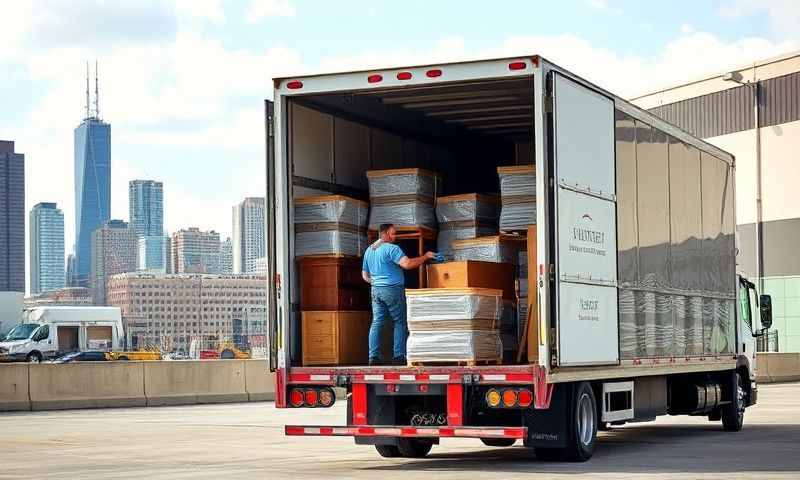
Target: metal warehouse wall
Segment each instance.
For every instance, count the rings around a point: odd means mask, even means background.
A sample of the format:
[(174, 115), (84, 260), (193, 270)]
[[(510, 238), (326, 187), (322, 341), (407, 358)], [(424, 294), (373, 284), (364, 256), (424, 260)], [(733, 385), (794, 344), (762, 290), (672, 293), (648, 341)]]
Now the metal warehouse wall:
[[(747, 85), (734, 88), (676, 102), (649, 109), (650, 112), (700, 138), (708, 138), (752, 129), (754, 124), (753, 101), (753, 89)], [(800, 71), (759, 82), (761, 90), (761, 112), (760, 127), (766, 127), (800, 120)]]

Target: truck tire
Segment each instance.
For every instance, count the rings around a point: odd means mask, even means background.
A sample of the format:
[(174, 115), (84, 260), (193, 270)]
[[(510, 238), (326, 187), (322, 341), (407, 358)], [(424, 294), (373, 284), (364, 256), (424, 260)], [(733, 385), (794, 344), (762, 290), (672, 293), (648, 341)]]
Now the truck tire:
[(574, 391), (572, 415), (569, 419), (567, 442), (564, 454), (566, 461), (583, 462), (589, 460), (593, 454), (596, 442), (598, 421), (597, 404), (593, 390), (588, 382), (582, 382), (577, 384)]
[(123, 355), (123, 356), (118, 357), (118, 361), (129, 361), (129, 359), (128, 357)]
[(41, 363), (43, 358), (42, 357), (41, 353), (38, 352), (38, 351), (34, 351), (29, 353), (26, 357), (26, 361), (29, 363)]
[(429, 453), (432, 447), (432, 441), (426, 439), (414, 438), (400, 438), (398, 441), (398, 448), (401, 456), (407, 458), (423, 458)]
[(736, 391), (734, 391), (730, 403), (723, 405), (721, 413), (723, 427), (725, 431), (733, 432), (737, 432), (742, 429), (745, 409), (747, 403), (746, 394), (743, 383), (742, 376), (736, 371), (735, 376)]
[(400, 453), (399, 448), (395, 445), (375, 445), (375, 448), (381, 457), (386, 458), (392, 458), (399, 457)]
[(511, 438), (481, 438), (482, 443), (487, 446), (492, 447), (510, 447), (514, 445), (517, 439)]
[(236, 357), (235, 353), (230, 349), (224, 349), (220, 354), (220, 358), (223, 359), (235, 359)]

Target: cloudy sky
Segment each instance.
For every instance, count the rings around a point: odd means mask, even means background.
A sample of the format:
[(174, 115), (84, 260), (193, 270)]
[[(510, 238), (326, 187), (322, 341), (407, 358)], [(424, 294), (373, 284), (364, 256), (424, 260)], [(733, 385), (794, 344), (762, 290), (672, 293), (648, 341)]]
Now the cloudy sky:
[(272, 97), (270, 77), (300, 73), (537, 53), (621, 95), (630, 96), (728, 69), (800, 48), (800, 2), (789, 0), (678, 1), (657, 3), (635, 1), (583, 0), (549, 2), (405, 1), (197, 0), (44, 0), (4, 2), (0, 12), (0, 139), (16, 140), (17, 150), (26, 154), (26, 207), (42, 201), (56, 201), (65, 212), (67, 252), (74, 239), (73, 131), (84, 115), (85, 61), (100, 62), (100, 115), (112, 125), (112, 217), (128, 220), (127, 182), (135, 177), (164, 181), (166, 230), (193, 226), (220, 231), (224, 239), (231, 231), (230, 207), (245, 196), (264, 195), (263, 99)]

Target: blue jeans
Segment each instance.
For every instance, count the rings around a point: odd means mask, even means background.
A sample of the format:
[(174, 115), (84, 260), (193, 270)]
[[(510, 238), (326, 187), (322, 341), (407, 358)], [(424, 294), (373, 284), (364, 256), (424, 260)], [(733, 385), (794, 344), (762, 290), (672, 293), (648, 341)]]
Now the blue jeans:
[(402, 284), (398, 286), (374, 286), (371, 290), (373, 315), (369, 333), (369, 359), (374, 360), (381, 360), (381, 343), (383, 327), (387, 317), (391, 316), (394, 323), (394, 331), (393, 358), (406, 358), (406, 342), (408, 333), (407, 329), (405, 288)]

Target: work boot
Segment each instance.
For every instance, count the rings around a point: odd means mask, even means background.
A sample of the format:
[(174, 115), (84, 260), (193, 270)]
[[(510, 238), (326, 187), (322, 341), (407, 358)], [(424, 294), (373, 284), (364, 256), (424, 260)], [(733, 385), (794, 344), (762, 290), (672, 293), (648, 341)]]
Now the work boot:
[(407, 365), (407, 361), (406, 357), (394, 357), (392, 361), (392, 365), (397, 366), (405, 366)]
[(368, 365), (371, 366), (380, 366), (384, 365), (384, 364), (381, 359), (377, 358), (370, 358), (368, 362)]

